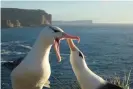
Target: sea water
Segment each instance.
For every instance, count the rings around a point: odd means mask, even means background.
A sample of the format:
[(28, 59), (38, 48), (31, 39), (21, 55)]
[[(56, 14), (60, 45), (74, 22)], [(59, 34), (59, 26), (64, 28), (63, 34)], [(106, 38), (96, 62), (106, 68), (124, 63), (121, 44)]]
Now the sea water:
[[(109, 77), (117, 75), (123, 78), (126, 72), (127, 74), (129, 71), (133, 66), (133, 26), (121, 26), (123, 25), (115, 26), (109, 26), (103, 25), (101, 26), (59, 26), (67, 33), (79, 36), (81, 40), (79, 44), (75, 41), (74, 40), (75, 43), (78, 47), (84, 54), (89, 68), (97, 74), (107, 79)], [(24, 27), (22, 28), (14, 28), (2, 29), (1, 32), (1, 38), (2, 36), (1, 43), (1, 58), (2, 56), (1, 63), (16, 60), (21, 57), (25, 57), (30, 50), (31, 50), (34, 43), (41, 30), (45, 28), (43, 27)], [(60, 63), (57, 62), (57, 58), (56, 57), (55, 52), (52, 48), (50, 54), (50, 60), (52, 72), (50, 79), (51, 83), (51, 89), (62, 89), (60, 88), (67, 89), (73, 89), (72, 86), (76, 82), (76, 78), (72, 70), (69, 60), (69, 56), (70, 52), (66, 41), (64, 40), (63, 40), (60, 45), (60, 49), (62, 58), (62, 62)], [(12, 71), (8, 69), (4, 66), (2, 66), (2, 79), (1, 83), (2, 89), (11, 89), (10, 77), (10, 73)], [(130, 82), (133, 82), (133, 71), (131, 74)], [(133, 87), (133, 84), (130, 85)]]

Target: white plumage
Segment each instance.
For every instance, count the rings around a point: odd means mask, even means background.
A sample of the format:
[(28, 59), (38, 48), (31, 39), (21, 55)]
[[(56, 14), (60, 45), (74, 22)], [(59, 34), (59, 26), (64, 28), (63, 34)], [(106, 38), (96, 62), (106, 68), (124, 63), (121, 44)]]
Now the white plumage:
[(48, 39), (51, 40), (51, 42), (46, 40), (49, 40), (46, 38), (45, 40), (43, 34), (44, 34), (44, 30), (43, 30), (37, 39), (32, 49), (21, 63), (12, 71), (11, 75), (12, 85), (13, 89), (42, 89), (43, 86), (50, 87), (49, 84), (48, 80), (50, 76), (51, 72), (49, 61), (49, 53), (52, 45), (52, 39)]
[(83, 54), (74, 44), (72, 40), (69, 39), (67, 40), (70, 48), (71, 49), (70, 60), (71, 65), (77, 79), (82, 89), (99, 89), (97, 88), (104, 84), (107, 82), (99, 76), (97, 75), (89, 69), (85, 61), (84, 55)]
[(48, 79), (49, 79), (51, 72), (51, 70), (49, 60), (49, 55), (52, 44), (54, 43), (54, 45), (57, 55), (59, 59), (59, 61), (61, 60), (60, 57), (61, 59), (59, 52), (59, 43), (60, 39), (65, 38), (69, 38), (76, 39), (79, 37), (71, 36), (63, 32), (63, 30), (58, 27), (46, 26), (45, 29), (42, 30), (33, 47), (31, 50), (22, 62), (12, 71), (11, 76), (11, 80), (13, 89), (41, 89), (44, 87), (42, 86), (49, 87), (50, 87), (50, 83)]

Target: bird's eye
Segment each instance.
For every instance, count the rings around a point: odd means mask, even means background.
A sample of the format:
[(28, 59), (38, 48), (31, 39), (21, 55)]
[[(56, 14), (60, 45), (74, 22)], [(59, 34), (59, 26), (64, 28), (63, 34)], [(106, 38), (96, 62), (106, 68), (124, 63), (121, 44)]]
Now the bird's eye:
[(53, 28), (54, 27), (48, 27), (50, 28), (55, 32), (60, 32), (60, 31)]
[(54, 32), (61, 32), (58, 30), (54, 29)]
[(81, 52), (79, 50), (79, 56), (83, 58), (83, 56)]

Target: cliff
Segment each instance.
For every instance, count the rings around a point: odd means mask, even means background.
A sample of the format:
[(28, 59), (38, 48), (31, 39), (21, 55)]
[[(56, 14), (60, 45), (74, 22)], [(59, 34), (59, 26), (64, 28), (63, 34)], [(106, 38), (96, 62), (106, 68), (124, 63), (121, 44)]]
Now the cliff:
[(47, 13), (43, 10), (37, 9), (38, 10), (30, 9), (26, 9), (10, 8), (1, 8), (1, 27), (4, 28), (11, 27), (15, 27), (30, 26), (36, 26), (45, 25), (46, 21), (49, 21), (51, 24), (52, 15)]

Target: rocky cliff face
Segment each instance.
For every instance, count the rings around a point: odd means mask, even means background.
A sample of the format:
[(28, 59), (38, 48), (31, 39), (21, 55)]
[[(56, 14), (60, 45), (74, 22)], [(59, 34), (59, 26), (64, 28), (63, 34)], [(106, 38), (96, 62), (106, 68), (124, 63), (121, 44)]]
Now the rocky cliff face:
[(1, 26), (2, 28), (11, 27), (15, 27), (30, 26), (36, 26), (45, 25), (46, 21), (50, 22), (51, 24), (52, 15), (47, 13), (43, 10), (38, 10), (40, 9), (36, 10), (25, 9), (9, 8), (1, 8)]

